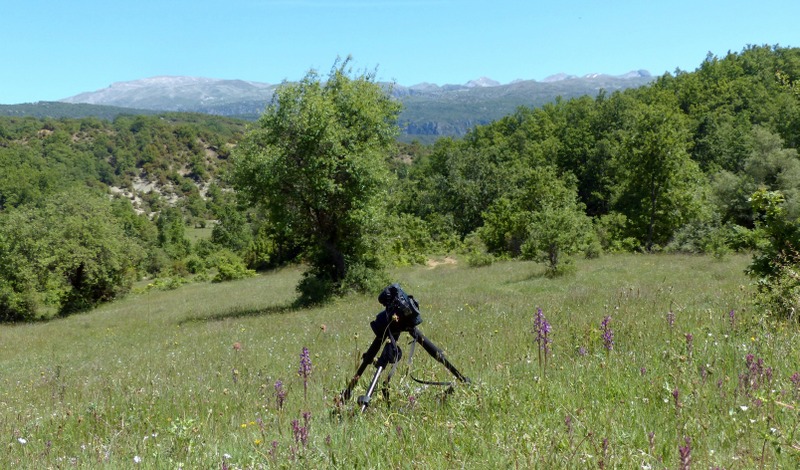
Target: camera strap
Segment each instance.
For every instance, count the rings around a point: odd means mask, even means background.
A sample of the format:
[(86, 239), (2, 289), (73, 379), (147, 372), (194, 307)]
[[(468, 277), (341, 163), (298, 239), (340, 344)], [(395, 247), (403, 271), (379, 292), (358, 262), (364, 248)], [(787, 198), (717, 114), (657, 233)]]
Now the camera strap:
[(454, 382), (444, 382), (428, 381), (422, 380), (415, 378), (411, 372), (413, 357), (415, 349), (417, 343), (416, 338), (412, 338), (411, 344), (411, 348), (408, 359), (408, 374), (415, 382), (426, 385), (445, 386), (452, 386)]

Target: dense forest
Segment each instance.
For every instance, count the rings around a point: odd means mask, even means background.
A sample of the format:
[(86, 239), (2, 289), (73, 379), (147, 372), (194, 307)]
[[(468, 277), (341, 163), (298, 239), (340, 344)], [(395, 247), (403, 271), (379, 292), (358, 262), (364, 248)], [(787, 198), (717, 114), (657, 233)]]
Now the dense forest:
[[(708, 56), (693, 73), (679, 70), (640, 88), (554, 102), (537, 108), (523, 108), (490, 124), (475, 127), (462, 139), (442, 138), (432, 145), (397, 143), (381, 157), (390, 180), (386, 184), (379, 244), (372, 246), (385, 264), (423, 263), (428, 255), (458, 252), (476, 266), (502, 257), (542, 260), (553, 275), (569, 272), (572, 257), (622, 251), (711, 253), (720, 257), (732, 250), (754, 250), (753, 272), (765, 284), (764, 297), (776, 312), (791, 311), (799, 282), (792, 282), (791, 267), (796, 265), (800, 206), (800, 49), (755, 45), (724, 57)], [(230, 169), (242, 147), (248, 147), (250, 123), (211, 116), (177, 113), (152, 116), (116, 116), (113, 120), (0, 118), (0, 320), (26, 320), (83, 310), (128, 292), (135, 281), (146, 277), (165, 289), (190, 279), (232, 279), (285, 264), (305, 261), (298, 236), (273, 221), (263, 206), (248, 204), (233, 188)], [(210, 239), (189, 240), (186, 228), (212, 226)]]

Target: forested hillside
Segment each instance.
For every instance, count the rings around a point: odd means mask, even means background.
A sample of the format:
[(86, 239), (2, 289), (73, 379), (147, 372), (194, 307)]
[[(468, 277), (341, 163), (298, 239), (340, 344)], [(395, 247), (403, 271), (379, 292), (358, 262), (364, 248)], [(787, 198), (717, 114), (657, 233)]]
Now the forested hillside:
[[(755, 248), (782, 262), (761, 264), (756, 272), (768, 277), (797, 262), (797, 220), (800, 213), (800, 84), (800, 49), (756, 46), (722, 57), (709, 56), (695, 71), (662, 76), (646, 87), (555, 102), (538, 108), (523, 108), (490, 124), (473, 128), (463, 139), (443, 138), (431, 146), (401, 144), (383, 159), (393, 178), (386, 201), (380, 255), (390, 263), (417, 263), (434, 253), (461, 251), (476, 265), (501, 257), (519, 257), (544, 261), (555, 275), (569, 270), (571, 256), (618, 251), (679, 251), (716, 253)], [(185, 114), (118, 117), (113, 120), (1, 118), (0, 129), (0, 318), (11, 320), (33, 318), (83, 309), (122, 294), (144, 275), (167, 279), (170, 286), (192, 277), (232, 278), (298, 260), (298, 241), (277, 230), (261, 208), (240, 206), (222, 177), (231, 160), (235, 166), (246, 125), (241, 121)], [(190, 242), (183, 231), (188, 226), (202, 226), (206, 220), (215, 220), (211, 241)]]
[[(448, 221), (461, 237), (476, 231), (496, 251), (516, 256), (528, 234), (529, 216), (544, 209), (543, 205), (579, 203), (583, 214), (593, 218), (606, 247), (620, 245), (653, 248), (692, 239), (689, 232), (722, 228), (730, 224), (752, 229), (754, 220), (747, 199), (760, 186), (784, 191), (790, 216), (798, 216), (796, 194), (800, 181), (796, 147), (800, 136), (800, 106), (797, 81), (800, 76), (800, 50), (763, 47), (754, 47), (724, 58), (708, 57), (695, 72), (661, 76), (652, 86), (596, 97), (561, 101), (535, 109), (523, 109), (488, 126), (477, 127), (462, 140), (439, 140), (430, 156), (414, 165), (408, 180), (415, 189), (403, 209), (424, 218)], [(548, 195), (556, 197), (556, 202), (547, 202)]]
[(119, 116), (111, 122), (94, 118), (70, 119), (0, 118), (0, 319), (13, 320), (68, 313), (88, 308), (127, 292), (134, 281), (144, 276), (188, 275), (185, 263), (193, 248), (185, 237), (186, 224), (204, 226), (207, 219), (218, 219), (233, 198), (224, 192), (219, 180), (233, 148), (245, 129), (242, 122), (202, 115), (170, 114), (158, 116)]

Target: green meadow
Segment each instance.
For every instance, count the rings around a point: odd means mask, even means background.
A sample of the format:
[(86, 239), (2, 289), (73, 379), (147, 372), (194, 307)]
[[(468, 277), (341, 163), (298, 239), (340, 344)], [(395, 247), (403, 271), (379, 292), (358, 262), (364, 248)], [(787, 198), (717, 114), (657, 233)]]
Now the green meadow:
[[(0, 326), (0, 468), (608, 468), (797, 468), (800, 464), (800, 330), (796, 322), (772, 323), (753, 302), (754, 289), (744, 270), (751, 260), (738, 254), (721, 260), (699, 256), (630, 254), (578, 261), (575, 274), (553, 279), (545, 276), (543, 266), (517, 260), (474, 269), (462, 261), (392, 270), (391, 276), (420, 301), (424, 322), (420, 328), (473, 383), (451, 388), (418, 384), (410, 378), (450, 381), (449, 372), (418, 347), (410, 371), (404, 357), (392, 382), (388, 401), (377, 391), (365, 414), (356, 409), (355, 397), (364, 393), (375, 368), (368, 367), (349, 403), (336, 400), (374, 337), (368, 325), (381, 308), (375, 296), (351, 295), (314, 309), (293, 307), (301, 268), (288, 268), (237, 282), (188, 284), (174, 290), (137, 293), (90, 312), (48, 322)], [(549, 351), (541, 350), (533, 324), (538, 307), (551, 325)], [(301, 351), (306, 347), (313, 366), (309, 377), (299, 376)], [(409, 336), (403, 334), (400, 343), (407, 357)], [(276, 381), (285, 396), (279, 404)]]

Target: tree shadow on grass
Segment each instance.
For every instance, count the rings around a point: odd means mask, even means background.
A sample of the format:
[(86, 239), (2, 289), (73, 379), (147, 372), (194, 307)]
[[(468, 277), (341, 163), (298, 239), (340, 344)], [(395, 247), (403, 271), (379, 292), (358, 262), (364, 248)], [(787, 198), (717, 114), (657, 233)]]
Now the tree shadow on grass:
[(300, 309), (296, 302), (285, 305), (279, 305), (264, 307), (249, 307), (235, 306), (211, 314), (199, 316), (188, 316), (180, 320), (177, 324), (181, 325), (191, 323), (212, 322), (238, 318), (255, 317), (270, 315), (275, 315), (289, 313)]

